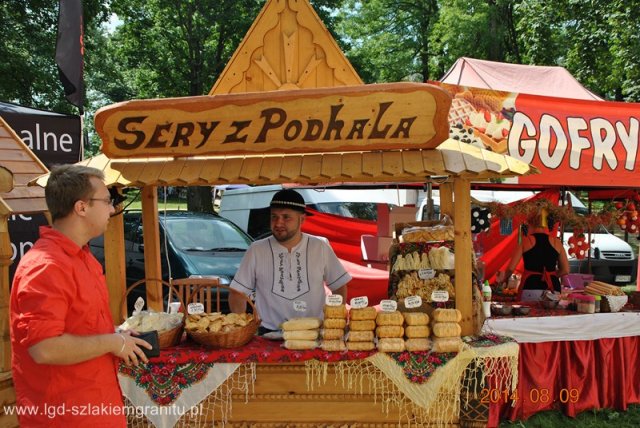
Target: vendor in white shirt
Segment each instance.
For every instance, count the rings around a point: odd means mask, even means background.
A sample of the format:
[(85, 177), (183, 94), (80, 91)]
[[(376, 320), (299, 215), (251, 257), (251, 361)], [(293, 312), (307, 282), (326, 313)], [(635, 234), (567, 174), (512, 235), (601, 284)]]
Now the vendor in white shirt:
[[(346, 303), (347, 291), (347, 284), (352, 278), (340, 262), (326, 239), (301, 232), (301, 226), (306, 216), (304, 198), (297, 192), (290, 189), (284, 189), (275, 194), (270, 204), (271, 210), (270, 218), (271, 236), (254, 242), (247, 251), (230, 286), (253, 299), (262, 322), (261, 331), (279, 330), (282, 322), (295, 317), (322, 317), (327, 288), (334, 294), (340, 294)], [(242, 313), (246, 311), (246, 301), (235, 293), (230, 293), (229, 300), (230, 307), (233, 312)]]

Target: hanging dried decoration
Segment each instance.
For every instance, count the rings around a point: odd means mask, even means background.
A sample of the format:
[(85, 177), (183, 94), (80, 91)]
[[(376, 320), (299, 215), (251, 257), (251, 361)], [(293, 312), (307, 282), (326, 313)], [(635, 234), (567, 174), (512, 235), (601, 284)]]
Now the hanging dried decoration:
[[(628, 224), (633, 215), (635, 218), (635, 233), (640, 232), (640, 217), (637, 211), (628, 209), (629, 205), (625, 205), (626, 210), (614, 210), (610, 207), (606, 207), (601, 211), (597, 213), (586, 215), (577, 214), (571, 206), (559, 206), (546, 199), (537, 199), (537, 200), (510, 205), (493, 202), (485, 204), (490, 210), (492, 215), (500, 219), (512, 219), (515, 217), (523, 217), (526, 219), (535, 219), (541, 212), (546, 211), (546, 221), (551, 228), (556, 222), (575, 229), (588, 230), (595, 230), (599, 225), (610, 226), (614, 217), (617, 218), (617, 223), (621, 228), (623, 224)], [(621, 219), (624, 213), (624, 220)]]

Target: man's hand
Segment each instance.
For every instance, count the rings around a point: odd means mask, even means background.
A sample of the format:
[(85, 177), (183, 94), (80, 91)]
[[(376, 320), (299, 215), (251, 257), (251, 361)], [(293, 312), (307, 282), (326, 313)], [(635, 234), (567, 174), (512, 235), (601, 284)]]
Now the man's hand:
[(120, 336), (121, 340), (118, 344), (118, 350), (112, 353), (124, 361), (127, 366), (131, 365), (138, 366), (140, 362), (146, 363), (149, 361), (140, 347), (144, 347), (150, 350), (152, 349), (152, 345), (142, 339), (136, 337), (138, 333), (134, 331), (124, 331), (116, 334), (116, 336)]

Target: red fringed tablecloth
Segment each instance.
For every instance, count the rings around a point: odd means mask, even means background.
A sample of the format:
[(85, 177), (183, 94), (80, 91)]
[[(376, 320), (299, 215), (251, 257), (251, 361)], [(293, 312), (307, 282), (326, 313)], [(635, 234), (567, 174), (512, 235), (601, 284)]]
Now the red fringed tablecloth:
[(497, 427), (501, 419), (518, 420), (526, 420), (536, 413), (548, 410), (558, 410), (571, 417), (575, 417), (580, 412), (591, 409), (610, 408), (624, 411), (632, 403), (640, 403), (640, 336), (583, 341), (567, 341), (520, 344), (519, 367), (519, 383), (516, 393), (510, 395), (496, 394), (490, 408), (489, 427)]

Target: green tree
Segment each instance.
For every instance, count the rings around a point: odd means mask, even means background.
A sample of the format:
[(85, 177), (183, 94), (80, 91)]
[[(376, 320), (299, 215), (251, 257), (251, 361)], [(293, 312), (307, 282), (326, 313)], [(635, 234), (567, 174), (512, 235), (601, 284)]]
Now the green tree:
[(431, 76), (429, 59), (433, 54), (429, 38), (433, 26), (438, 18), (439, 8), (437, 0), (373, 0), (369, 1), (347, 0), (338, 12), (337, 30), (342, 36), (347, 49), (346, 54), (365, 82), (388, 82), (404, 80), (414, 80), (423, 81)]
[[(63, 113), (73, 113), (78, 111), (65, 98), (55, 62), (55, 50), (57, 34), (58, 2), (49, 0), (0, 1), (0, 32), (2, 39), (0, 46), (0, 73), (3, 77), (0, 81), (0, 99), (21, 104), (26, 106), (47, 109)], [(91, 51), (92, 47), (90, 34), (107, 18), (106, 5), (100, 0), (84, 0), (84, 22), (86, 30), (85, 45), (87, 51)]]
[(436, 55), (430, 59), (438, 73), (432, 78), (437, 79), (441, 77), (450, 66), (459, 58), (464, 56), (495, 61), (520, 62), (521, 56), (518, 42), (517, 25), (514, 15), (514, 7), (520, 2), (511, 0), (451, 0), (443, 1), (439, 20), (434, 27), (431, 37)]

